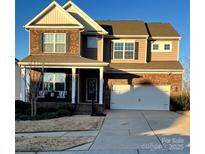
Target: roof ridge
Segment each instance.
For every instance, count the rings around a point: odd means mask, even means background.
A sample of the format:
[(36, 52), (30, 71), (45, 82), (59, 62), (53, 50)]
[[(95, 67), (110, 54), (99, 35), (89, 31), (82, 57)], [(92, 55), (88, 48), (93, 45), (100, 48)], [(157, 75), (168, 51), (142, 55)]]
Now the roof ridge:
[(146, 24), (170, 24), (170, 22), (146, 22)]
[(114, 22), (112, 21), (143, 21), (144, 23), (144, 20), (94, 20), (97, 22), (107, 21), (106, 22), (110, 21)]

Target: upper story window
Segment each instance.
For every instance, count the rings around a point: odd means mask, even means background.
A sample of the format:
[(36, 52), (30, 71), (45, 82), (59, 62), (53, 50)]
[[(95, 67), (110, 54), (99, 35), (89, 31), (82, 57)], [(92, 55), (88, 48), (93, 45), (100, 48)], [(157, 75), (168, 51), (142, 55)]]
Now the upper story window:
[(97, 37), (87, 37), (87, 48), (97, 48)]
[(114, 59), (134, 59), (135, 51), (135, 42), (114, 42), (113, 53), (113, 55)]
[(152, 46), (151, 49), (152, 47), (152, 52), (170, 52), (172, 47), (172, 42), (157, 41), (153, 42), (152, 41)]
[(43, 52), (48, 53), (65, 53), (66, 51), (66, 34), (64, 33), (44, 33), (43, 36)]
[(159, 50), (159, 44), (153, 44), (153, 50)]
[(170, 44), (164, 44), (164, 50), (170, 50)]

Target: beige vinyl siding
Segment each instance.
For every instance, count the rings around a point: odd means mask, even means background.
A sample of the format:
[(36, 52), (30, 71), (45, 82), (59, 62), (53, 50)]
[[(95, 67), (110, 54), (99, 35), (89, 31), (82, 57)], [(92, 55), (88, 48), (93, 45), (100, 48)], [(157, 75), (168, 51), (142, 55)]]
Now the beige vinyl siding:
[[(168, 41), (172, 42), (172, 50), (167, 52), (163, 51), (159, 52), (161, 51), (157, 52), (150, 52), (149, 50), (150, 54), (150, 61), (178, 61), (179, 45), (179, 40), (159, 40), (162, 41)], [(150, 49), (151, 51), (151, 46)], [(149, 45), (151, 45), (150, 43)]]
[(71, 19), (70, 19), (61, 13), (59, 9), (56, 7), (52, 9), (48, 12), (47, 13), (45, 16), (38, 21), (37, 20), (36, 25), (41, 25), (56, 24), (74, 24)]
[[(126, 63), (146, 63), (146, 56), (147, 48), (146, 50), (147, 45), (145, 44), (147, 44), (147, 40), (145, 38), (143, 39), (134, 38), (129, 40), (133, 41), (132, 40), (134, 39), (136, 43), (137, 41), (138, 43), (138, 47), (137, 54), (139, 55), (135, 56), (137, 55), (134, 56), (138, 58), (133, 59), (135, 60), (121, 59), (111, 59), (111, 63), (123, 63), (121, 62)], [(113, 53), (113, 51), (111, 51), (111, 56)], [(127, 38), (126, 40), (128, 40)], [(112, 55), (111, 57), (113, 57)]]
[(98, 38), (98, 41), (97, 46), (98, 44), (97, 53), (97, 60), (99, 61), (103, 61), (103, 55), (102, 57), (103, 47), (103, 40), (102, 36)]

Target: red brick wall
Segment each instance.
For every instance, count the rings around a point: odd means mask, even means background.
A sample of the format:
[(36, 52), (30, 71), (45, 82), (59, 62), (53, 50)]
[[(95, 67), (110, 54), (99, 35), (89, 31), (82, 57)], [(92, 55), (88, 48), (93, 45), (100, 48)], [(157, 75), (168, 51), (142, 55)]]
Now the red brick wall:
[(133, 75), (129, 74), (125, 75), (113, 74), (112, 75), (108, 75), (106, 80), (109, 87), (113, 84), (130, 84), (134, 85), (139, 84), (145, 84), (162, 85), (171, 85), (171, 94), (172, 96), (181, 95), (182, 91), (182, 74), (141, 74)]
[(67, 42), (66, 53), (72, 55), (80, 55), (79, 50), (80, 52), (79, 41), (80, 41), (79, 34), (79, 30), (39, 30), (34, 29), (30, 30), (30, 54), (41, 54), (43, 53), (42, 48), (42, 34), (45, 33), (66, 33), (67, 35), (66, 40)]

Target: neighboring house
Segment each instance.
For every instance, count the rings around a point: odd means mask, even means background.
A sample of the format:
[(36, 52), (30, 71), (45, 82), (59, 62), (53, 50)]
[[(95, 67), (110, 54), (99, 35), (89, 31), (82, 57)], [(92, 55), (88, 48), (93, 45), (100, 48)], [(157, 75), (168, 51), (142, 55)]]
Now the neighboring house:
[(146, 23), (143, 21), (128, 21), (124, 20), (114, 21), (110, 20), (106, 21), (96, 21), (91, 18), (77, 6), (73, 2), (69, 1), (62, 7), (54, 1), (34, 18), (25, 25), (25, 29), (29, 31), (30, 45), (29, 55), (20, 62), (22, 69), (27, 68), (32, 68), (32, 73), (36, 76), (30, 79), (31, 81), (38, 80), (39, 75), (38, 68), (44, 68), (43, 83), (40, 88), (38, 101), (42, 103), (46, 102), (47, 105), (65, 103), (73, 105), (76, 101), (81, 109), (86, 109), (90, 108), (92, 100), (94, 100), (99, 109), (109, 108), (114, 109), (135, 109), (158, 110), (169, 110), (170, 96), (176, 96), (181, 95), (182, 91), (183, 69), (179, 61), (179, 56), (180, 36), (172, 26), (168, 23)]
[(24, 87), (22, 86), (23, 80), (21, 76), (21, 69), (18, 64), (19, 60), (15, 58), (15, 100), (22, 100), (22, 101), (24, 100), (23, 91)]

